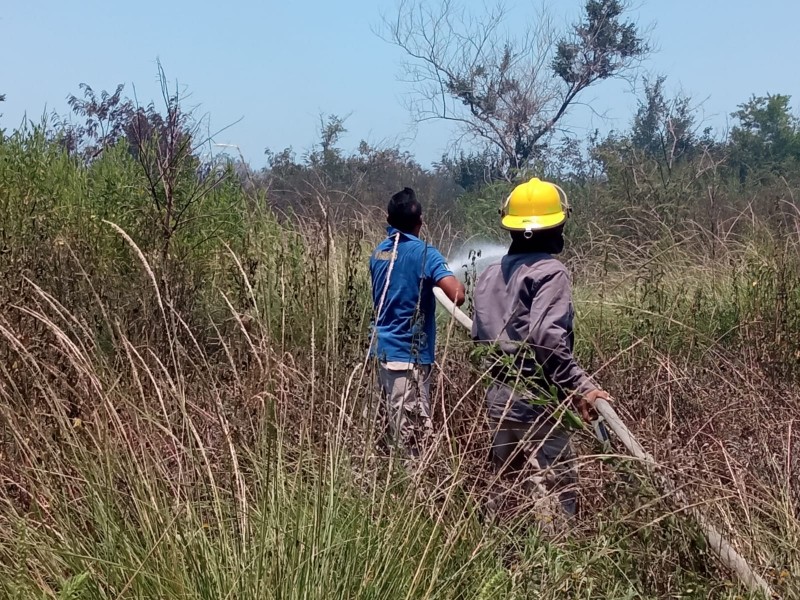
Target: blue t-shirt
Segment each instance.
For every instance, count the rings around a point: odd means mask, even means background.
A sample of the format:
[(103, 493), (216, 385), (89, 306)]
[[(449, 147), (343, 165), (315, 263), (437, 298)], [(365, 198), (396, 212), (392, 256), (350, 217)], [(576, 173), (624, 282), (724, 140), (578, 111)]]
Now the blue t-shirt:
[(395, 235), (400, 234), (396, 257), (380, 315), (376, 315), (376, 338), (372, 346), (372, 354), (382, 362), (399, 362), (429, 365), (434, 362), (435, 338), (436, 334), (434, 285), (445, 277), (453, 275), (445, 259), (437, 249), (413, 235), (388, 227), (388, 237), (377, 246), (370, 259), (370, 263), (374, 308), (378, 310), (385, 286), (394, 247)]

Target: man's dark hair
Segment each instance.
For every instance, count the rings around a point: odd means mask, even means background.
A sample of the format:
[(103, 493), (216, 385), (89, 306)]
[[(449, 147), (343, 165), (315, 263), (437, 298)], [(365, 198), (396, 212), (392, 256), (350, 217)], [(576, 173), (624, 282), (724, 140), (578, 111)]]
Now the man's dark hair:
[(394, 194), (389, 201), (387, 211), (387, 222), (393, 227), (405, 233), (409, 233), (413, 231), (416, 226), (420, 224), (422, 215), (422, 209), (421, 204), (417, 201), (415, 193), (412, 188), (406, 187), (402, 190)]

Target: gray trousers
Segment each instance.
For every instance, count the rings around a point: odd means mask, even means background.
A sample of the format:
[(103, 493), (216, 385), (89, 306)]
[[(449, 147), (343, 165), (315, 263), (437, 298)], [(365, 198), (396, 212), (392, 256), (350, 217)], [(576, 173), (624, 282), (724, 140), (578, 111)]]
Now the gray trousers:
[(527, 423), (505, 420), (491, 422), (493, 434), (492, 453), (492, 461), (499, 474), (506, 479), (522, 480), (527, 486), (536, 487), (542, 485), (547, 489), (558, 493), (559, 502), (566, 513), (571, 516), (577, 514), (577, 494), (575, 489), (577, 482), (577, 470), (575, 464), (575, 455), (570, 442), (570, 434), (560, 426), (555, 424), (549, 419), (542, 418), (539, 422)]
[(395, 365), (383, 363), (379, 365), (379, 377), (382, 398), (386, 413), (391, 441), (407, 453), (417, 456), (432, 433), (432, 426), (430, 416), (430, 391), (431, 365), (410, 365), (406, 368), (391, 368)]

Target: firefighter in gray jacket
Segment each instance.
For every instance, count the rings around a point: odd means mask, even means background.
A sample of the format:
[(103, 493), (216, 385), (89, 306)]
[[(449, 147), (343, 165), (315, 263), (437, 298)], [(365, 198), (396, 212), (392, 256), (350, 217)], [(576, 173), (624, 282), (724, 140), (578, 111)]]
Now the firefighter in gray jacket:
[(486, 392), (486, 402), (493, 431), (492, 462), (502, 477), (534, 478), (557, 491), (561, 505), (567, 514), (574, 515), (577, 510), (577, 471), (568, 428), (562, 418), (554, 416), (552, 403), (576, 407), (586, 421), (590, 418), (596, 398), (609, 398), (577, 363), (573, 355), (573, 309), (570, 278), (565, 266), (553, 256), (564, 250), (563, 228), (567, 217), (566, 194), (553, 184), (535, 178), (516, 187), (505, 202), (501, 212), (501, 226), (510, 232), (512, 241), (508, 252), (500, 262), (487, 268), (477, 280), (474, 295), (473, 339), (484, 345), (486, 369), (493, 380)]

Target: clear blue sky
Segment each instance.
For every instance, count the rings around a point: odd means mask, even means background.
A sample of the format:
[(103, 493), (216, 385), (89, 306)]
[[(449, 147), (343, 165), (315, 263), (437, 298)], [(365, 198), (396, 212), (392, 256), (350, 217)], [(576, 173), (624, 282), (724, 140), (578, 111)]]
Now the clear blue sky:
[[(176, 0), (121, 2), (117, 0), (7, 0), (0, 9), (0, 92), (8, 96), (0, 106), (0, 127), (14, 128), (26, 114), (37, 119), (45, 109), (67, 112), (66, 97), (84, 81), (98, 91), (125, 82), (128, 95), (135, 89), (141, 103), (158, 98), (156, 59), (161, 59), (168, 77), (189, 89), (190, 103), (209, 115), (214, 129), (243, 119), (217, 137), (218, 142), (238, 144), (255, 167), (264, 165), (263, 148), (281, 149), (290, 145), (300, 152), (315, 143), (320, 112), (349, 115), (343, 146), (352, 150), (362, 138), (376, 144), (399, 143), (426, 165), (440, 156), (451, 136), (444, 125), (424, 124), (415, 133), (402, 100), (408, 89), (398, 78), (402, 53), (373, 34), (383, 12), (392, 12), (395, 0), (304, 1), (300, 0), (219, 2)], [(636, 0), (634, 15), (642, 25), (652, 25), (656, 53), (643, 66), (646, 72), (667, 74), (670, 91), (681, 89), (700, 103), (708, 125), (725, 129), (729, 113), (752, 94), (791, 93), (800, 108), (800, 80), (795, 66), (800, 55), (800, 2), (787, 0)], [(604, 119), (580, 108), (570, 115), (569, 124), (578, 135), (595, 126), (603, 130), (627, 125), (636, 104), (629, 84), (607, 81), (584, 97)], [(579, 13), (582, 0), (550, 0), (545, 2), (560, 25)], [(538, 1), (509, 0), (512, 22), (518, 25), (534, 15)]]

